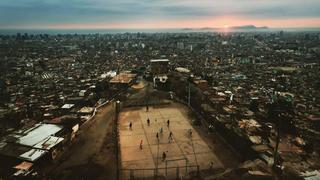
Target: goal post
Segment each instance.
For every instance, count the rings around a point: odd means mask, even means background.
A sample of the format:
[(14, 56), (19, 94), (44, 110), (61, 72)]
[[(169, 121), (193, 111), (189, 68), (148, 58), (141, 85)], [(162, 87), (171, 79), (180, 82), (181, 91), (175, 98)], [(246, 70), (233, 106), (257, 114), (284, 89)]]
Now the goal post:
[(180, 166), (178, 163), (178, 166), (173, 167), (169, 167), (170, 168), (177, 168), (175, 167), (179, 168), (184, 167), (185, 169), (185, 174), (187, 174), (188, 163), (188, 159), (186, 158), (181, 158), (177, 159), (170, 159), (165, 161), (165, 175), (168, 176), (168, 169), (168, 164), (175, 162), (179, 162), (183, 161), (185, 165), (184, 166)]

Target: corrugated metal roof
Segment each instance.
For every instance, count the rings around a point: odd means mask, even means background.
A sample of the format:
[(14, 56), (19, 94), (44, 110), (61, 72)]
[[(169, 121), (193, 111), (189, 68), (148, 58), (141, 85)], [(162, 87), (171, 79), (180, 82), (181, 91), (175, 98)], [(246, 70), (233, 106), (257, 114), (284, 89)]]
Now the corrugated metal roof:
[(301, 172), (302, 177), (306, 180), (319, 180), (320, 178), (320, 172), (319, 170), (315, 170), (313, 171), (309, 171), (302, 173)]
[(167, 59), (152, 59), (154, 60), (150, 60), (150, 62), (169, 62), (169, 60)]
[(36, 148), (45, 150), (49, 150), (58, 144), (65, 139), (61, 137), (49, 136), (49, 137), (41, 141), (33, 147)]
[(69, 109), (73, 107), (75, 105), (73, 104), (65, 104), (60, 108), (65, 109)]
[(21, 132), (20, 134), (16, 134), (14, 137), (18, 138), (18, 140), (16, 143), (27, 146), (34, 146), (44, 140), (50, 136), (55, 134), (61, 130), (63, 129), (63, 127), (58, 125), (52, 124), (36, 124), (34, 128), (32, 128), (26, 132)]
[(47, 153), (47, 151), (38, 149), (32, 149), (28, 151), (23, 154), (20, 155), (19, 158), (29, 161), (33, 162), (35, 161)]

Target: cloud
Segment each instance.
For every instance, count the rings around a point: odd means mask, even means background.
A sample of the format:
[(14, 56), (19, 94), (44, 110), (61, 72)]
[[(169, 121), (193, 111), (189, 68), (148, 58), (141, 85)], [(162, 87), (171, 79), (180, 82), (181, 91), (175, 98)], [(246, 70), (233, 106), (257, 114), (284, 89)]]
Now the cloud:
[(133, 21), (144, 21), (148, 22), (162, 20), (193, 20), (198, 19), (213, 18), (221, 16), (238, 16), (247, 17), (252, 19), (293, 18), (320, 18), (320, 0), (225, 0), (168, 0), (77, 0), (0, 0), (0, 27), (31, 25), (43, 25), (73, 23), (115, 23)]

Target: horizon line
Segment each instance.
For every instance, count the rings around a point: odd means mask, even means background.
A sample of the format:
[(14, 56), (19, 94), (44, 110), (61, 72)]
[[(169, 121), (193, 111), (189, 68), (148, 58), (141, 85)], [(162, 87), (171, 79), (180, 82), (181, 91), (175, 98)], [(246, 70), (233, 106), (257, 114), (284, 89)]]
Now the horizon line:
[(163, 27), (159, 28), (155, 27), (143, 28), (121, 27), (107, 27), (103, 28), (99, 27), (83, 27), (73, 28), (65, 27), (67, 28), (57, 27), (4, 27), (0, 27), (0, 30), (119, 30), (123, 29), (134, 30), (156, 30), (165, 29), (163, 30), (170, 29), (195, 29), (193, 30), (202, 29), (230, 29), (240, 27), (253, 26), (258, 29), (260, 28), (271, 29), (303, 29), (320, 28), (320, 26), (307, 26), (303, 27), (299, 26), (295, 27), (274, 27), (264, 26), (246, 25), (242, 25), (238, 26), (218, 27)]

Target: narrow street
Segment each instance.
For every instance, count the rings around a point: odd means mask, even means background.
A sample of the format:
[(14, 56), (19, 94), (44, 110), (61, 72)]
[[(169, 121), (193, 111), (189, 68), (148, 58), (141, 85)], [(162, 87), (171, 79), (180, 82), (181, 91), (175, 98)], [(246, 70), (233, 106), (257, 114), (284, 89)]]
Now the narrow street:
[(53, 169), (50, 174), (57, 179), (114, 179), (116, 176), (116, 158), (114, 148), (115, 142), (112, 134), (114, 119), (114, 108), (112, 103), (100, 109), (95, 117), (86, 123), (81, 126), (79, 133), (75, 141), (66, 151), (61, 160), (57, 163)]

